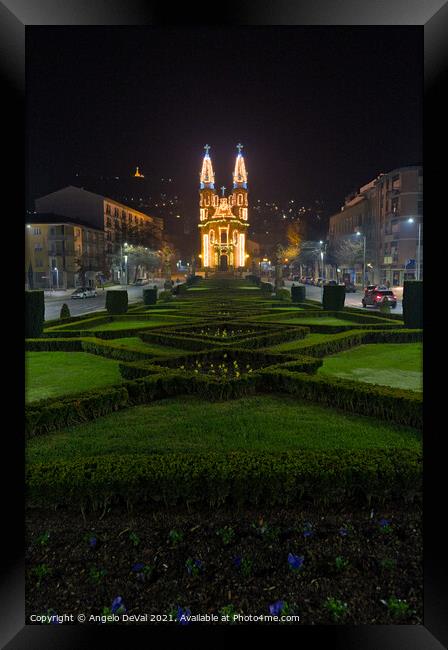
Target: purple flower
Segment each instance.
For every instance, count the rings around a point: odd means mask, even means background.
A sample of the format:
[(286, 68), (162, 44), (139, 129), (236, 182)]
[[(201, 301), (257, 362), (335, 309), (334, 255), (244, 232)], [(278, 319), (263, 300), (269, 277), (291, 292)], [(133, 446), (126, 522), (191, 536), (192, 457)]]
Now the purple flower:
[(239, 568), (241, 566), (242, 558), (238, 556), (236, 557), (234, 557), (234, 564)]
[(277, 616), (281, 613), (284, 606), (284, 601), (276, 601), (276, 602), (270, 605), (269, 606), (269, 610), (271, 615), (273, 615)]
[(288, 563), (293, 570), (299, 570), (302, 566), (304, 562), (304, 557), (302, 556), (298, 556), (291, 553), (289, 553), (288, 558)]
[(111, 610), (112, 614), (114, 614), (120, 611), (122, 613), (126, 612), (126, 609), (123, 603), (123, 601), (121, 596), (117, 596), (112, 603)]
[(93, 536), (89, 538), (89, 545), (91, 548), (95, 548), (97, 543), (97, 538), (94, 536)]
[(348, 532), (348, 529), (343, 527), (342, 526), (339, 530), (339, 534), (342, 536), (347, 536)]
[(178, 606), (176, 619), (178, 620), (181, 625), (186, 625), (190, 623), (191, 622), (187, 619), (191, 616), (191, 612), (189, 608), (185, 608), (185, 610), (184, 610), (179, 606)]
[(390, 521), (384, 518), (383, 518), (379, 520), (379, 524), (381, 528), (384, 528), (389, 526), (390, 525)]
[(132, 571), (139, 572), (143, 570), (145, 566), (145, 564), (140, 562), (136, 563), (132, 566)]
[(201, 561), (199, 559), (193, 560), (190, 557), (186, 562), (186, 566), (188, 574), (191, 575), (197, 575), (202, 571), (203, 565)]
[(304, 529), (303, 534), (305, 538), (307, 537), (311, 537), (313, 534), (312, 525), (308, 522), (306, 522), (304, 526)]

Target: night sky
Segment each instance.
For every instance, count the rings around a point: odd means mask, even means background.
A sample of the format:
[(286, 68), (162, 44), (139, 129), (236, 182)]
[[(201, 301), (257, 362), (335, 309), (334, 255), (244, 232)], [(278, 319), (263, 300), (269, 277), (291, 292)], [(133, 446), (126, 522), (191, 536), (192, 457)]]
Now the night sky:
[(243, 142), (249, 178), (250, 199), (282, 200), (286, 199), (323, 200), (328, 214), (338, 209), (347, 194), (380, 173), (403, 165), (421, 163), (422, 73), (422, 27), (255, 27), (201, 28), (119, 27), (97, 28), (27, 27), (27, 99), (28, 207), (35, 198), (67, 184), (75, 172), (111, 176), (126, 176), (138, 165), (146, 177), (173, 177), (176, 191), (189, 211), (196, 214), (198, 180), (204, 144), (209, 143), (218, 187), (224, 184), (230, 189), (237, 142)]

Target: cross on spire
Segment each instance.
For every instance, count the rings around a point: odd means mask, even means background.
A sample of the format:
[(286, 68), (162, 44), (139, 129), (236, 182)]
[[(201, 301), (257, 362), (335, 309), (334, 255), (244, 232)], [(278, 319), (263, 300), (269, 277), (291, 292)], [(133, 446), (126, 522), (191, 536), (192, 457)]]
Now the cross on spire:
[(209, 146), (211, 145), (206, 144), (204, 147), (205, 152), (206, 150), (206, 155), (208, 155), (208, 152), (211, 147)]
[(223, 186), (220, 188), (222, 192), (222, 196), (224, 196), (225, 190), (226, 189), (225, 186)]
[(241, 155), (241, 151), (243, 148), (243, 146), (240, 142), (237, 146), (238, 152), (239, 150), (239, 155)]

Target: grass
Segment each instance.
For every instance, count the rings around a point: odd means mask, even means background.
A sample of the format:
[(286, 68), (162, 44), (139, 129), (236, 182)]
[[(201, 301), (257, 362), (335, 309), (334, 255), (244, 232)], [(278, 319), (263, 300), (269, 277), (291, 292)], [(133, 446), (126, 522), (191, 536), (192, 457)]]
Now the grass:
[(81, 392), (90, 389), (120, 383), (122, 379), (119, 370), (117, 361), (82, 352), (26, 352), (26, 401), (31, 402), (36, 400)]
[(186, 351), (178, 348), (171, 348), (153, 343), (149, 344), (145, 343), (138, 337), (124, 337), (126, 338), (111, 339), (109, 342), (119, 346), (156, 355), (171, 355), (182, 354)]
[(170, 325), (185, 319), (181, 318), (170, 320), (150, 320), (152, 319), (130, 321), (118, 320), (86, 328), (91, 331), (109, 331), (129, 329), (143, 330), (149, 328)]
[(311, 333), (303, 339), (289, 341), (274, 345), (266, 348), (267, 351), (278, 352), (291, 352), (299, 350), (312, 344), (319, 343), (325, 340), (328, 340), (330, 335), (327, 334)]
[(27, 446), (28, 463), (43, 462), (58, 458), (68, 458), (109, 454), (146, 454), (154, 452), (169, 452), (182, 450), (188, 453), (209, 450), (225, 451), (238, 449), (268, 451), (298, 450), (306, 448), (327, 449), (388, 448), (420, 448), (420, 436), (415, 430), (366, 417), (346, 414), (325, 407), (309, 404), (287, 396), (264, 395), (224, 402), (206, 403), (195, 397), (173, 398), (147, 405), (135, 407), (60, 432), (30, 439)]
[(318, 372), (325, 375), (331, 375), (343, 378), (376, 384), (385, 385), (417, 391), (422, 391), (422, 343), (402, 344), (392, 344), (367, 344), (325, 358), (322, 366)]

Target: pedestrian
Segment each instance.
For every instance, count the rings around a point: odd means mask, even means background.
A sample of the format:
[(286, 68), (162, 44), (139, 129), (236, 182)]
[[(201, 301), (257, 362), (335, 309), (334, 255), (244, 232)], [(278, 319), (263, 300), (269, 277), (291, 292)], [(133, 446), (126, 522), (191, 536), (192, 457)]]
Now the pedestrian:
[(388, 290), (390, 287), (390, 281), (388, 280), (386, 280), (386, 286)]

